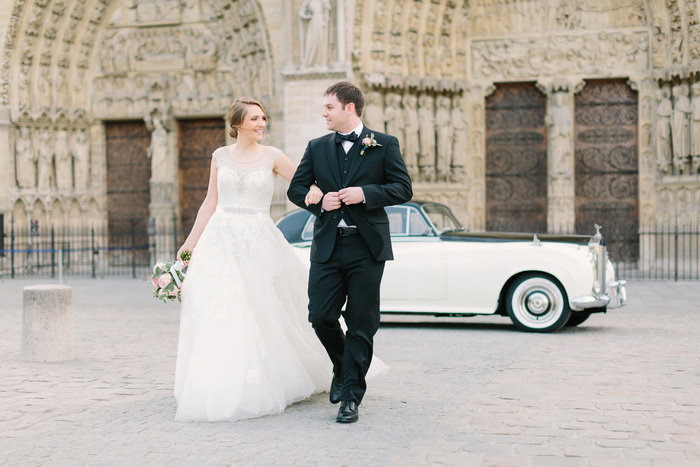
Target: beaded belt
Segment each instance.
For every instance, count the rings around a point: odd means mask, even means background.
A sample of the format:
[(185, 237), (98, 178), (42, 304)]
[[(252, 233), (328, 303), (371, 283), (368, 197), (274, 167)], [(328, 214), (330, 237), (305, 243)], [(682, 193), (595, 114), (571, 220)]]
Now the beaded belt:
[(264, 208), (248, 208), (233, 206), (217, 205), (216, 210), (222, 212), (230, 214), (260, 215), (269, 215), (269, 210)]

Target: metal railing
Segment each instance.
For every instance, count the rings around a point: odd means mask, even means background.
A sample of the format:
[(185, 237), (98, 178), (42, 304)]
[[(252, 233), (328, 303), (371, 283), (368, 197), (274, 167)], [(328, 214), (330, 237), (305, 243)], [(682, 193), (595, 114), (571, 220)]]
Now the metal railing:
[(110, 232), (106, 228), (26, 229), (10, 229), (0, 243), (0, 278), (29, 277), (48, 277), (55, 278), (61, 275), (90, 277), (94, 278), (119, 276), (137, 278), (146, 277), (156, 260), (174, 259), (178, 246), (177, 232), (170, 228), (156, 229), (148, 234), (132, 225), (130, 229), (119, 232)]
[[(57, 277), (61, 274), (96, 278), (117, 276), (139, 278), (147, 276), (155, 262), (174, 258), (182, 237), (172, 226), (151, 229), (146, 233), (132, 225), (131, 229), (117, 233), (101, 228), (26, 230), (10, 228), (0, 240), (0, 278), (29, 277)], [(700, 280), (700, 228), (696, 226), (681, 226), (670, 223), (644, 226), (634, 231), (619, 229), (607, 229), (604, 235), (610, 259), (614, 263), (617, 277), (621, 279), (654, 280)]]
[(608, 245), (609, 256), (615, 265), (616, 274), (621, 278), (643, 280), (647, 279), (662, 280), (700, 280), (700, 229), (696, 226), (685, 226), (668, 223), (641, 227), (636, 233), (636, 242), (632, 244), (639, 253), (632, 258), (624, 246), (631, 244), (623, 239), (630, 237), (630, 233), (614, 229), (606, 238)]

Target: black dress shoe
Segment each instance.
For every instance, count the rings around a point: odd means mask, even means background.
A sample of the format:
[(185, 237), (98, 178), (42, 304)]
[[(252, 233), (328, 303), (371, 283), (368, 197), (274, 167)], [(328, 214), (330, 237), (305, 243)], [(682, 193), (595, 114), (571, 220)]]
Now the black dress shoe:
[(357, 403), (354, 401), (342, 401), (341, 405), (339, 409), (336, 421), (340, 423), (353, 423), (358, 421), (359, 413), (359, 409)]
[(342, 379), (338, 376), (334, 375), (331, 383), (329, 395), (329, 399), (332, 404), (336, 404), (341, 401)]

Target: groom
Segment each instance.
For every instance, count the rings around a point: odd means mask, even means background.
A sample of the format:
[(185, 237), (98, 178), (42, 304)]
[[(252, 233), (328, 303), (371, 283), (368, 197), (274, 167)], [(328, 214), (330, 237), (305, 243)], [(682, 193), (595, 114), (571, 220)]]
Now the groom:
[[(330, 403), (342, 402), (337, 417), (337, 422), (350, 423), (358, 421), (358, 407), (366, 390), (365, 377), (373, 355), (373, 338), (380, 323), (379, 292), (385, 261), (393, 259), (388, 218), (384, 207), (409, 201), (413, 195), (411, 181), (400, 152), (397, 138), (369, 129), (362, 124), (361, 118), (364, 102), (361, 90), (349, 82), (338, 82), (325, 91), (323, 116), (326, 120), (327, 129), (334, 132), (309, 142), (288, 190), (288, 196), (291, 201), (315, 215), (308, 291), (309, 299), (309, 319), (321, 343), (325, 346), (333, 365), (333, 376), (330, 392)], [(304, 199), (314, 181), (325, 194), (321, 204), (306, 206)], [(342, 307), (347, 301), (344, 317), (348, 332), (344, 334), (339, 323)]]

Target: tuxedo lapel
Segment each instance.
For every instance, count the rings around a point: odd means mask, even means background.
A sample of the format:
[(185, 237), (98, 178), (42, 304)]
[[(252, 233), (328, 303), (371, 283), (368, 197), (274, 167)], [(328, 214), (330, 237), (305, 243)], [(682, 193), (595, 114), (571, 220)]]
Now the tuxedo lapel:
[(327, 141), (325, 144), (325, 156), (330, 168), (333, 177), (336, 182), (338, 187), (342, 187), (342, 182), (340, 178), (340, 171), (336, 151), (335, 132), (332, 132), (329, 136)]
[(353, 177), (361, 165), (364, 159), (368, 154), (366, 150), (364, 155), (359, 155), (362, 147), (362, 141), (365, 135), (369, 136), (372, 132), (368, 128), (363, 126), (363, 129), (358, 140), (355, 143), (351, 149), (353, 151), (353, 155), (348, 173), (346, 180), (346, 186), (351, 186), (350, 184)]

